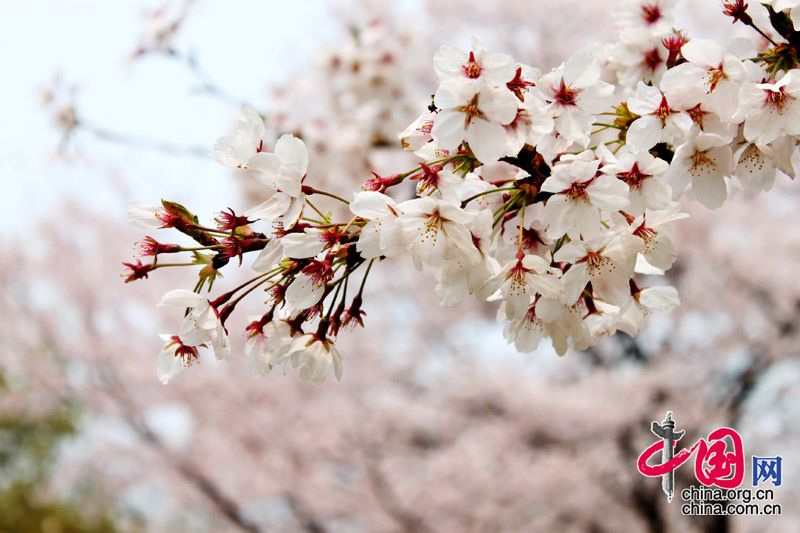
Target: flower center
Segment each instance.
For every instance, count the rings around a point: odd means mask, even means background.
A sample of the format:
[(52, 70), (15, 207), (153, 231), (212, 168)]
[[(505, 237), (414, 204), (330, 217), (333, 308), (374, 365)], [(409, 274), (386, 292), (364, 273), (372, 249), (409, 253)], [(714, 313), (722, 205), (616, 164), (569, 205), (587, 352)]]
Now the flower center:
[(652, 73), (660, 66), (663, 60), (662, 59), (660, 52), (658, 48), (654, 48), (649, 51), (645, 53), (643, 61), (644, 66)]
[(691, 158), (691, 164), (688, 172), (693, 176), (698, 176), (710, 171), (716, 167), (715, 161), (704, 152), (697, 151)]
[(658, 4), (645, 4), (641, 6), (641, 14), (643, 19), (648, 25), (652, 25), (659, 21), (662, 17), (662, 13)]
[(662, 96), (662, 100), (661, 103), (654, 113), (657, 117), (661, 119), (663, 125), (668, 117), (672, 112), (665, 97)]
[(610, 259), (602, 255), (601, 251), (589, 251), (584, 259), (591, 274), (595, 274), (603, 270), (612, 270), (615, 268)]
[(701, 104), (699, 104), (694, 107), (686, 111), (694, 123), (698, 125), (702, 131), (704, 128), (704, 118), (709, 112), (702, 109)]
[(783, 113), (786, 106), (792, 97), (785, 93), (784, 87), (782, 87), (778, 90), (765, 90), (765, 102), (767, 106), (771, 108), (779, 114)]
[(635, 162), (629, 171), (617, 174), (617, 177), (626, 183), (632, 191), (640, 188), (643, 181), (652, 176), (644, 173), (638, 168), (638, 162)]
[(587, 191), (587, 189), (591, 182), (591, 180), (588, 180), (584, 182), (575, 182), (571, 185), (569, 189), (565, 190), (564, 193), (570, 200), (577, 201), (582, 201), (589, 202), (589, 197)]
[(581, 89), (577, 89), (567, 86), (563, 78), (562, 79), (559, 88), (554, 93), (554, 97), (555, 101), (564, 106), (575, 106), (577, 102), (577, 97)]
[(521, 259), (518, 259), (517, 264), (509, 271), (510, 286), (509, 290), (512, 295), (524, 294), (527, 283), (526, 282), (526, 273), (530, 271), (524, 266)]
[(474, 79), (478, 78), (482, 72), (481, 66), (477, 63), (475, 59), (474, 52), (471, 51), (470, 53), (468, 62), (462, 66), (464, 73), (467, 78)]
[(651, 228), (647, 227), (645, 222), (642, 222), (642, 224), (634, 230), (633, 234), (641, 238), (647, 243), (653, 239), (656, 236), (657, 232)]
[(542, 233), (533, 228), (523, 228), (521, 246), (526, 250), (537, 250), (541, 246), (546, 245)]
[(482, 114), (478, 106), (478, 95), (475, 95), (471, 101), (467, 104), (459, 108), (459, 112), (460, 111), (467, 115), (466, 121), (469, 123), (473, 117), (479, 116)]
[(184, 366), (190, 366), (198, 360), (199, 354), (197, 348), (193, 346), (188, 346), (184, 344), (178, 336), (172, 336), (171, 339), (173, 343), (178, 345), (174, 353), (175, 357), (180, 359)]
[(439, 232), (444, 221), (437, 211), (428, 216), (428, 218), (420, 229), (420, 236), (422, 240), (426, 240), (430, 239), (436, 241)]
[(719, 67), (710, 70), (708, 75), (708, 79), (709, 89), (708, 94), (712, 93), (716, 90), (717, 86), (723, 79), (728, 79), (721, 65)]

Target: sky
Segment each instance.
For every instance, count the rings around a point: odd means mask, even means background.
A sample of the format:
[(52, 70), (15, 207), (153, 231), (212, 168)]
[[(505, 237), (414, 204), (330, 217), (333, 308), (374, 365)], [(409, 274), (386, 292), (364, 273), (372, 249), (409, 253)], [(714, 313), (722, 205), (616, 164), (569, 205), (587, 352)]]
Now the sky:
[[(0, 89), (0, 182), (3, 186), (0, 234), (18, 231), (49, 211), (62, 198), (75, 198), (124, 218), (129, 201), (157, 202), (162, 196), (198, 202), (192, 206), (197, 212), (217, 208), (221, 198), (232, 202), (236, 194), (227, 171), (201, 158), (165, 156), (140, 149), (119, 146), (84, 135), (78, 137), (68, 159), (56, 157), (60, 136), (41, 100), (41, 91), (58, 75), (75, 88), (81, 116), (98, 127), (167, 142), (211, 150), (215, 139), (226, 131), (236, 115), (236, 108), (199, 93), (191, 72), (170, 60), (154, 56), (135, 63), (128, 60), (146, 25), (143, 15), (161, 2), (122, 0), (34, 0), (14, 3), (0, 19), (0, 62), (6, 74)], [(200, 1), (192, 12), (178, 42), (183, 49), (194, 52), (212, 79), (241, 99), (258, 103), (265, 87), (282, 80), (311, 59), (323, 40), (332, 37), (335, 26), (327, 22), (330, 4), (320, 0), (293, 2), (231, 0), (224, 2)]]

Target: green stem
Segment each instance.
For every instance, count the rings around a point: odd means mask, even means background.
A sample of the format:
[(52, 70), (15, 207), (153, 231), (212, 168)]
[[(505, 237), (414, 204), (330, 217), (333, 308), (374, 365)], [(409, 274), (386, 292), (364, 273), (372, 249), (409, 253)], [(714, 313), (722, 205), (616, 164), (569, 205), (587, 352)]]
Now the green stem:
[(468, 198), (460, 203), (462, 208), (472, 201), (483, 196), (488, 195), (494, 193), (501, 192), (518, 191), (517, 187), (510, 187), (506, 188), (500, 188), (488, 190), (474, 195)]
[(312, 189), (311, 194), (326, 196), (332, 198), (349, 206), (350, 202), (343, 198), (333, 193), (316, 189)]
[(369, 261), (364, 276), (362, 279), (357, 297), (361, 296), (365, 287), (366, 281), (371, 269), (374, 262), (375, 262), (375, 258), (374, 258)]
[(305, 200), (306, 204), (310, 206), (325, 222), (325, 223), (329, 223), (331, 222), (329, 217), (324, 214), (307, 198), (305, 198)]

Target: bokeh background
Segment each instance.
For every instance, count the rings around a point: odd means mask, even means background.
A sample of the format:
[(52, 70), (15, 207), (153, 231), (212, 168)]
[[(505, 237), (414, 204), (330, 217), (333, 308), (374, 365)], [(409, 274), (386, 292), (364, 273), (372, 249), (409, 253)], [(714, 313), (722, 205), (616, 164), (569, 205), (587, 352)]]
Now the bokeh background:
[[(258, 202), (258, 188), (215, 164), (209, 154), (216, 138), (229, 128), (244, 103), (265, 114), (271, 138), (288, 131), (304, 138), (312, 153), (310, 176), (332, 190), (348, 193), (370, 174), (406, 167), (411, 159), (400, 151), (395, 135), (426, 106), (434, 84), (430, 57), (442, 42), (467, 47), (471, 36), (526, 63), (551, 69), (575, 51), (614, 38), (609, 1), (557, 0), (482, 2), (475, 0), (354, 1), (171, 1), (35, 0), (8, 5), (0, 21), (0, 179), (3, 184), (0, 246), (0, 532), (124, 531), (427, 532), (564, 531), (797, 531), (800, 526), (800, 366), (798, 351), (800, 237), (798, 184), (779, 180), (774, 191), (757, 197), (741, 191), (717, 213), (688, 205), (692, 218), (679, 224), (679, 260), (669, 278), (681, 290), (683, 305), (669, 316), (653, 316), (640, 337), (614, 336), (591, 350), (558, 358), (549, 346), (524, 356), (506, 345), (490, 304), (440, 308), (432, 295), (432, 281), (401, 262), (384, 264), (368, 287), (367, 328), (344, 336), (345, 379), (313, 387), (291, 376), (251, 377), (240, 356), (225, 365), (207, 359), (165, 388), (155, 377), (158, 333), (175, 329), (181, 318), (153, 307), (163, 292), (189, 283), (180, 273), (159, 271), (147, 281), (123, 285), (120, 262), (130, 258), (139, 233), (124, 220), (127, 204), (168, 197), (210, 217), (225, 206), (239, 210)], [(784, 485), (775, 491), (783, 516), (688, 518), (666, 502), (657, 480), (641, 478), (634, 465), (638, 455), (652, 440), (648, 425), (671, 409), (692, 442), (720, 425), (731, 425), (743, 433), (746, 454), (784, 455)], [(713, 2), (681, 1), (677, 22), (696, 36), (731, 37), (734, 31)], [(677, 489), (690, 485), (691, 468), (679, 470)]]

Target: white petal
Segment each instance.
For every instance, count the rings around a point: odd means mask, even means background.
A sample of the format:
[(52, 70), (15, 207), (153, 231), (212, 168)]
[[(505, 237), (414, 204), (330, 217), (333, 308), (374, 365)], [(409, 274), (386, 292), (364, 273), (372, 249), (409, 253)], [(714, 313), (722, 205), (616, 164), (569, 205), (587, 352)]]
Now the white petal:
[(263, 273), (273, 269), (283, 256), (283, 249), (281, 240), (277, 238), (273, 238), (259, 253), (252, 265), (252, 269), (257, 272)]
[(248, 162), (248, 169), (260, 182), (269, 187), (276, 188), (275, 182), (279, 174), (281, 163), (280, 159), (276, 154), (265, 152), (261, 152), (253, 155)]
[(613, 211), (623, 208), (629, 204), (628, 197), (629, 188), (624, 182), (614, 177), (606, 175), (601, 175), (596, 178), (587, 189), (587, 192), (593, 205), (605, 209)]
[(466, 123), (466, 115), (462, 112), (445, 109), (439, 112), (436, 117), (434, 123), (431, 133), (432, 137), (441, 149), (448, 150), (455, 150), (464, 139)]
[(639, 82), (634, 96), (628, 100), (628, 107), (631, 112), (640, 115), (647, 115), (652, 113), (658, 109), (662, 103), (663, 95), (657, 87), (647, 85), (643, 82)]
[(357, 244), (357, 251), (366, 259), (370, 259), (381, 256), (383, 252), (381, 245), (382, 221), (372, 220), (362, 227)]
[(301, 272), (289, 286), (286, 291), (285, 297), (287, 305), (292, 309), (297, 310), (304, 310), (318, 303), (323, 294), (325, 289), (324, 285), (316, 284), (311, 276)]
[(479, 94), (478, 107), (488, 120), (504, 125), (512, 122), (516, 116), (518, 108), (516, 96), (508, 89), (503, 88), (501, 89), (482, 89)]
[(681, 303), (679, 297), (677, 290), (673, 287), (665, 286), (653, 287), (643, 289), (639, 295), (639, 301), (645, 308), (663, 312), (670, 312)]
[(703, 175), (701, 176), (695, 176), (692, 180), (692, 191), (696, 199), (706, 207), (710, 209), (716, 209), (723, 205), (727, 197), (727, 187), (724, 177), (717, 175)]
[(154, 206), (142, 204), (132, 204), (128, 210), (128, 218), (131, 223), (136, 226), (143, 229), (157, 229), (163, 227), (163, 222), (155, 216), (160, 209), (158, 206)]
[(221, 137), (215, 144), (213, 153), (216, 160), (223, 166), (245, 168), (251, 157), (255, 154), (264, 135), (264, 126), (263, 121), (259, 115), (251, 109), (245, 107), (233, 131), (230, 136)]
[(652, 115), (648, 115), (635, 120), (631, 124), (626, 137), (627, 143), (632, 147), (639, 150), (648, 150), (660, 142), (662, 142), (663, 129), (661, 119)]
[(475, 118), (470, 124), (466, 131), (466, 139), (470, 147), (477, 159), (483, 163), (490, 163), (498, 160), (505, 155), (507, 145), (505, 129), (497, 123), (489, 122), (480, 118)]
[(197, 293), (184, 289), (175, 289), (165, 294), (157, 305), (160, 306), (168, 306), (166, 305), (188, 308), (192, 308), (197, 306), (206, 299)]
[(681, 53), (687, 61), (703, 66), (713, 67), (715, 68), (721, 65), (723, 59), (721, 50), (719, 46), (715, 41), (708, 39), (703, 39), (693, 38), (681, 47)]
[(168, 348), (162, 349), (157, 358), (156, 369), (157, 375), (160, 382), (165, 385), (173, 381), (176, 377), (182, 373), (185, 367), (179, 358), (175, 356), (174, 349)]
[(281, 238), (281, 241), (286, 257), (297, 259), (304, 259), (313, 257), (320, 253), (326, 244), (321, 239), (321, 234), (317, 233), (290, 233)]
[(301, 177), (306, 174), (308, 166), (308, 152), (304, 142), (300, 139), (289, 134), (284, 134), (278, 140), (275, 147), (275, 153), (280, 159), (282, 166), (290, 167), (298, 172)]
[(264, 202), (255, 207), (248, 210), (245, 214), (248, 218), (265, 220), (271, 222), (284, 215), (288, 210), (292, 203), (292, 199), (289, 195), (279, 192), (275, 192)]
[(438, 49), (434, 55), (433, 62), (434, 69), (439, 79), (443, 81), (455, 77), (460, 77), (464, 76), (463, 65), (467, 63), (468, 59), (468, 53), (448, 45), (443, 45)]
[(384, 194), (374, 191), (363, 191), (355, 193), (349, 207), (352, 213), (357, 216), (367, 220), (371, 220), (391, 214), (389, 207), (396, 207), (394, 200)]

